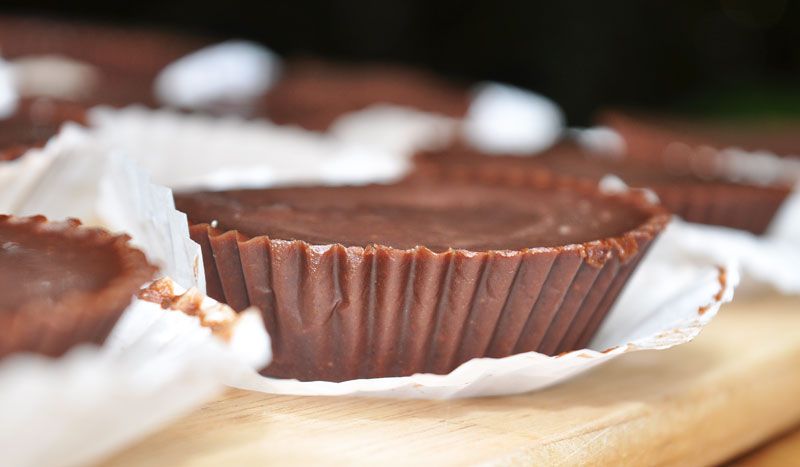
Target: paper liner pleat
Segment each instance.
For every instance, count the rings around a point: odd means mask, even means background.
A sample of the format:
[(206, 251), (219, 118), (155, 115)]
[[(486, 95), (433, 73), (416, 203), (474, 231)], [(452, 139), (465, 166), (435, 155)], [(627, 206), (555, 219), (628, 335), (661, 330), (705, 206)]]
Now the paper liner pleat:
[(273, 342), (274, 361), (264, 373), (276, 377), (331, 381), (428, 373), (446, 373), (474, 357), (500, 357), (533, 350), (553, 354), (585, 345), (601, 323), (652, 239), (644, 236), (637, 240), (639, 251), (625, 260), (607, 250), (607, 259), (599, 264), (588, 260), (580, 249), (509, 252), (469, 252), (453, 250), (437, 254), (424, 248), (399, 250), (387, 247), (347, 248), (340, 245), (312, 246), (299, 241), (271, 240), (263, 236), (248, 240), (233, 231), (219, 233), (204, 224), (191, 227), (192, 238), (212, 251), (205, 258), (207, 271), (216, 271), (220, 277), (209, 279), (209, 284), (220, 282), (217, 298), (240, 310), (254, 304), (261, 309)]

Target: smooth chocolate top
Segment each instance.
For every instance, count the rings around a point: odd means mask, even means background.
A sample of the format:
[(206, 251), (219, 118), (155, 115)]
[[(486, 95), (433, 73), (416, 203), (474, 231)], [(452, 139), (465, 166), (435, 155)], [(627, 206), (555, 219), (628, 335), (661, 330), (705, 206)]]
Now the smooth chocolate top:
[(311, 130), (324, 131), (341, 115), (364, 109), (375, 104), (392, 104), (455, 117), (461, 117), (466, 114), (469, 104), (469, 96), (466, 88), (446, 81), (437, 76), (423, 71), (397, 65), (375, 64), (336, 64), (328, 62), (307, 60), (296, 60), (288, 63), (285, 71), (278, 83), (268, 92), (263, 104), (263, 114), (278, 124), (296, 124)]
[(66, 237), (58, 230), (46, 231), (36, 230), (35, 225), (0, 222), (0, 312), (14, 311), (25, 303), (36, 300), (49, 300), (54, 302), (71, 291), (85, 292), (96, 291), (106, 286), (123, 269), (120, 261), (111, 249), (93, 242), (91, 237), (84, 238)]
[(615, 197), (587, 194), (562, 188), (550, 189), (479, 185), (456, 182), (438, 183), (410, 182), (393, 185), (375, 185), (360, 187), (319, 187), (189, 193), (176, 195), (177, 208), (187, 213), (191, 223), (209, 223), (216, 220), (219, 230), (236, 230), (249, 237), (266, 235), (275, 240), (301, 240), (314, 244), (342, 244), (346, 246), (365, 246), (376, 244), (406, 249), (422, 245), (438, 253), (452, 248), (478, 251), (495, 250), (518, 250), (528, 248), (561, 246), (618, 236), (644, 223), (649, 214)]

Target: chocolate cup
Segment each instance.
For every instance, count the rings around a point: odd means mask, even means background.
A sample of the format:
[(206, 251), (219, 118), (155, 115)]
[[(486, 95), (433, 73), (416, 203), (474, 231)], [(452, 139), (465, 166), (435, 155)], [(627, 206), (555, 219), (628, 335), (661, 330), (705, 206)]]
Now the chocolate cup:
[[(690, 222), (727, 227), (747, 231), (756, 235), (763, 235), (779, 210), (792, 191), (791, 186), (760, 186), (724, 181), (705, 180), (698, 177), (691, 180), (687, 174), (687, 180), (679, 183), (659, 182), (645, 186), (633, 185), (637, 188), (647, 188), (653, 190), (659, 197), (661, 204), (669, 211)], [(448, 174), (470, 173), (480, 169), (486, 176), (513, 176), (511, 172), (531, 175), (541, 173), (568, 178), (590, 183), (598, 183), (601, 176), (595, 175), (562, 173), (543, 164), (536, 165), (535, 155), (529, 159), (516, 156), (487, 156), (465, 148), (465, 157), (460, 159), (444, 151), (421, 152), (414, 156), (414, 169), (408, 179), (438, 178)], [(645, 165), (651, 170), (668, 170), (659, 166)], [(445, 154), (444, 160), (436, 160), (439, 154)], [(608, 174), (614, 174), (613, 170), (609, 169)]]
[(346, 114), (363, 110), (375, 105), (393, 105), (412, 108), (460, 119), (468, 112), (471, 97), (467, 86), (447, 80), (426, 71), (395, 64), (348, 64), (309, 59), (294, 59), (286, 62), (281, 78), (265, 95), (257, 107), (256, 114), (268, 118), (279, 125), (297, 125), (312, 131), (327, 131), (336, 120)]
[(552, 355), (584, 347), (594, 335), (634, 269), (670, 217), (658, 207), (650, 206), (638, 194), (614, 195), (641, 206), (652, 216), (642, 225), (615, 238), (601, 239), (583, 244), (512, 251), (479, 251), (453, 250), (437, 253), (423, 246), (405, 250), (384, 246), (313, 245), (299, 240), (272, 239), (266, 236), (247, 237), (235, 231), (222, 231), (205, 224), (190, 225), (190, 236), (202, 246), (208, 294), (238, 310), (254, 305), (261, 309), (273, 343), (273, 363), (262, 372), (272, 377), (335, 381), (429, 373), (445, 374), (474, 357), (504, 357), (533, 350)]
[(790, 188), (778, 187), (761, 187), (720, 183), (699, 183), (691, 186), (659, 185), (652, 187), (665, 207), (675, 214), (690, 222), (727, 227), (746, 231), (760, 236), (766, 232), (777, 213), (791, 192)]
[(0, 161), (7, 161), (17, 159), (30, 149), (43, 147), (53, 136), (57, 135), (63, 125), (68, 122), (87, 124), (87, 107), (80, 104), (51, 98), (25, 98), (20, 101), (15, 114), (6, 119), (0, 120)]
[(53, 357), (61, 356), (74, 345), (81, 343), (103, 344), (124, 310), (129, 306), (136, 292), (152, 278), (157, 269), (148, 263), (142, 252), (127, 245), (129, 237), (122, 235), (113, 235), (102, 229), (80, 227), (79, 221), (73, 219), (63, 222), (48, 222), (44, 216), (17, 218), (0, 214), (0, 223), (11, 222), (30, 226), (33, 232), (41, 231), (50, 234), (57, 232), (66, 239), (72, 238), (95, 244), (99, 247), (107, 248), (117, 256), (121, 266), (119, 274), (100, 290), (92, 291), (72, 291), (54, 301), (46, 298), (23, 303), (17, 309), (0, 313), (0, 329), (4, 330), (0, 343), (0, 358), (16, 352), (33, 352)]
[(46, 55), (62, 55), (98, 67), (103, 70), (112, 70), (118, 73), (150, 78), (155, 77), (163, 67), (191, 52), (209, 44), (210, 39), (188, 35), (172, 33), (154, 28), (128, 27), (98, 23), (19, 15), (0, 15), (0, 47), (5, 58), (12, 59), (29, 56)]
[[(758, 152), (767, 151), (776, 157), (793, 158), (800, 156), (800, 140), (797, 130), (800, 125), (800, 120), (772, 119), (764, 119), (747, 122), (720, 121), (714, 122), (708, 120), (653, 114), (628, 110), (607, 110), (600, 114), (598, 120), (600, 124), (610, 127), (620, 135), (625, 142), (626, 149), (630, 156), (654, 160), (675, 159), (669, 151), (693, 150), (704, 149), (707, 154), (733, 147), (749, 152)], [(703, 154), (692, 154), (691, 164), (695, 166), (702, 162)]]

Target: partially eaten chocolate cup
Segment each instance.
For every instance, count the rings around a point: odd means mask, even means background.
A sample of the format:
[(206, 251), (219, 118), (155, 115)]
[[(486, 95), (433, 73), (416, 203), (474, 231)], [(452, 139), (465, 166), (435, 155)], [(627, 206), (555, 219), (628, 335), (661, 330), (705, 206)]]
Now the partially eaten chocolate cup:
[(489, 179), (471, 177), (357, 187), (317, 187), (184, 193), (176, 195), (177, 208), (189, 214), (191, 237), (202, 246), (209, 295), (239, 310), (254, 305), (261, 309), (273, 341), (274, 360), (264, 373), (274, 377), (332, 381), (429, 373), (445, 374), (474, 357), (502, 357), (533, 350), (552, 355), (586, 346), (595, 333), (639, 261), (670, 216), (637, 193), (603, 194), (592, 184), (567, 182), (539, 174)]
[(42, 216), (18, 218), (0, 214), (0, 330), (0, 358), (16, 352), (33, 352), (54, 357), (60, 356), (76, 344), (85, 343), (102, 344), (122, 313), (131, 303), (135, 293), (152, 278), (155, 268), (148, 263), (143, 253), (127, 245), (129, 237), (113, 235), (103, 230), (81, 227), (79, 221), (49, 222)]

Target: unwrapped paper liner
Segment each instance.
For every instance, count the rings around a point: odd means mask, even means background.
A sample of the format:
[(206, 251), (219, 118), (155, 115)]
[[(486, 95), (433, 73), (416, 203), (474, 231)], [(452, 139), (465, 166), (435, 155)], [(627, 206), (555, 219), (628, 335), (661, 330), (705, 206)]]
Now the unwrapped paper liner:
[(18, 104), (19, 97), (16, 87), (15, 80), (12, 68), (9, 63), (4, 60), (0, 56), (0, 120), (11, 116), (15, 111)]
[(408, 157), (368, 145), (362, 145), (294, 127), (280, 126), (261, 120), (247, 121), (232, 117), (216, 118), (199, 115), (187, 115), (165, 110), (154, 111), (136, 107), (119, 110), (98, 107), (90, 112), (93, 137), (98, 142), (123, 153), (148, 173), (156, 182), (174, 189), (217, 189), (302, 184), (351, 184), (393, 181), (403, 176), (409, 169)]
[(366, 144), (388, 151), (398, 157), (411, 158), (418, 150), (435, 149), (451, 142), (458, 138), (488, 154), (514, 154), (523, 155), (539, 152), (553, 145), (562, 135), (564, 128), (564, 117), (560, 108), (552, 101), (536, 93), (501, 83), (489, 82), (479, 84), (473, 89), (469, 109), (463, 119), (455, 119), (434, 113), (396, 105), (376, 104), (365, 109), (345, 114), (334, 121), (329, 130), (331, 135), (356, 144)]
[[(0, 361), (0, 432), (0, 464), (11, 466), (74, 466), (95, 462), (195, 408), (221, 392), (225, 381), (239, 378), (268, 362), (269, 341), (258, 311), (250, 310), (231, 320), (228, 343), (216, 337), (208, 327), (201, 326), (199, 318), (173, 310), (165, 310), (155, 303), (134, 298), (102, 347), (87, 345), (78, 346), (59, 359), (54, 359), (33, 354), (17, 354)], [(227, 308), (206, 297), (201, 306), (202, 313), (219, 316)], [(181, 288), (166, 280), (180, 294)]]
[(189, 239), (186, 216), (175, 210), (171, 190), (152, 183), (148, 176), (118, 152), (111, 151), (86, 130), (76, 125), (67, 125), (44, 149), (32, 149), (24, 157), (0, 165), (0, 212), (22, 216), (42, 214), (53, 220), (71, 217), (80, 219), (85, 225), (102, 227), (115, 232), (124, 232), (132, 237), (132, 244), (142, 249), (151, 261), (161, 267), (161, 272), (185, 287), (196, 287), (204, 291), (205, 285), (199, 246)]
[(524, 155), (539, 152), (553, 145), (562, 135), (564, 128), (564, 114), (555, 102), (537, 93), (505, 84), (493, 82), (479, 84), (474, 90), (468, 113), (464, 120), (463, 129), (465, 140), (470, 144), (485, 153)]
[(256, 43), (240, 40), (232, 40), (203, 48), (181, 58), (163, 69), (155, 80), (155, 93), (163, 103), (186, 109), (206, 109), (222, 103), (233, 103), (245, 105), (261, 97), (278, 78), (281, 66), (281, 60), (275, 53)]
[(447, 375), (417, 374), (413, 376), (355, 380), (340, 382), (305, 382), (268, 378), (252, 372), (234, 383), (236, 387), (269, 393), (326, 396), (336, 395), (442, 399), (523, 393), (556, 384), (622, 354), (636, 350), (663, 349), (691, 341), (716, 314), (721, 304), (732, 300), (734, 287), (738, 284), (738, 270), (734, 264), (719, 266), (682, 253), (679, 243), (687, 224), (675, 221), (665, 231), (642, 263), (588, 349), (578, 350), (557, 356), (551, 356), (530, 352), (499, 359), (483, 358), (470, 360)]
[(446, 145), (455, 137), (458, 127), (458, 121), (452, 118), (421, 111), (410, 108), (385, 104), (378, 104), (360, 111), (348, 113), (336, 119), (328, 130), (330, 136), (355, 145), (363, 145), (373, 148), (381, 154), (387, 154), (400, 159), (410, 159), (418, 150), (432, 150)]

